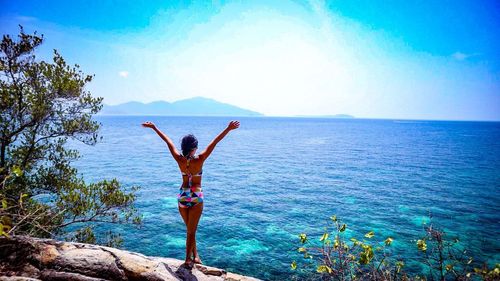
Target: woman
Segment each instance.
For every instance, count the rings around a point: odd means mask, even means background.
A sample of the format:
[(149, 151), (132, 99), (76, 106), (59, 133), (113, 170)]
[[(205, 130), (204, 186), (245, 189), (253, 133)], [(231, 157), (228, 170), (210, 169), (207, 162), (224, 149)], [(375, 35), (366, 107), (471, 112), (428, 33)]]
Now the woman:
[(230, 131), (238, 128), (240, 124), (238, 121), (231, 121), (226, 128), (213, 140), (210, 143), (205, 150), (196, 156), (195, 154), (198, 147), (198, 140), (192, 135), (187, 135), (183, 137), (181, 144), (182, 154), (178, 152), (170, 138), (162, 132), (151, 122), (144, 122), (142, 126), (153, 129), (167, 144), (170, 151), (173, 157), (176, 161), (181, 171), (183, 182), (178, 195), (178, 209), (187, 229), (186, 248), (186, 256), (184, 265), (191, 267), (193, 263), (202, 263), (197, 251), (195, 237), (197, 226), (203, 210), (203, 194), (201, 188), (202, 167), (204, 162), (209, 156), (218, 142), (222, 140)]

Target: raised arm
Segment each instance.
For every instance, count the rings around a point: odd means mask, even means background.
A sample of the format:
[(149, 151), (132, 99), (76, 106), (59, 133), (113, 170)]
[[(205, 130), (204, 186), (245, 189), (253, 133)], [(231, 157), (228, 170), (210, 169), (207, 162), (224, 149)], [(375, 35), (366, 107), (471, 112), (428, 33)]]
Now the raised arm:
[(142, 126), (153, 129), (167, 144), (168, 147), (172, 155), (175, 160), (179, 160), (181, 157), (180, 153), (177, 150), (174, 144), (170, 138), (162, 132), (151, 122), (146, 122), (142, 124)]
[(231, 121), (225, 129), (218, 135), (213, 139), (203, 152), (200, 153), (199, 156), (203, 161), (207, 159), (219, 141), (220, 142), (230, 131), (238, 128), (240, 124), (239, 121)]

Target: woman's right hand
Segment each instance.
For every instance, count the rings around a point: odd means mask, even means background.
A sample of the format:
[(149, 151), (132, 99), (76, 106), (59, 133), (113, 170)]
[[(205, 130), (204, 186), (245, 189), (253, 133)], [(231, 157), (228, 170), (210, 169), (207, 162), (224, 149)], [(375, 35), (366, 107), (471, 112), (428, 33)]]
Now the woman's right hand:
[(150, 128), (154, 129), (156, 127), (155, 124), (149, 121), (148, 121), (144, 123), (142, 123), (143, 128), (144, 127)]
[(233, 130), (239, 128), (240, 122), (238, 121), (230, 121), (230, 123), (229, 123), (227, 128), (230, 130)]

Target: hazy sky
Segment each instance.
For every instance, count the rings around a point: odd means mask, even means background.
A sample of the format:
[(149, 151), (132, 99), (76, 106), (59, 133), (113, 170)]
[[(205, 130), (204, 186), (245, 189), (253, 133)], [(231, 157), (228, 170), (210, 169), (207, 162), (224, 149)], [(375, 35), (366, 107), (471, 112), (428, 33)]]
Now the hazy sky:
[(39, 53), (45, 59), (50, 58), (52, 49), (57, 49), (70, 64), (80, 64), (84, 72), (97, 75), (88, 88), (96, 96), (103, 96), (106, 104), (116, 104), (133, 100), (147, 102), (159, 100), (172, 101), (197, 96), (207, 97), (270, 115), (288, 116), (297, 115), (327, 115), (344, 113), (369, 118), (441, 119), (462, 120), (500, 120), (500, 1), (358, 1), (216, 1), (175, 3), (171, 1), (0, 1), (0, 29), (2, 33), (17, 34), (19, 23), (29, 32), (36, 30), (47, 38)]

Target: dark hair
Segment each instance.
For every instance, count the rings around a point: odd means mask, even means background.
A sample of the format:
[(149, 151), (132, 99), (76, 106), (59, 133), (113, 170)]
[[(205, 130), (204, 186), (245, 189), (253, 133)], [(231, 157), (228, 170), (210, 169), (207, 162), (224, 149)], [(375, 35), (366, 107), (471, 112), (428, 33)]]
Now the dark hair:
[(184, 157), (187, 157), (190, 153), (190, 152), (198, 147), (198, 141), (194, 135), (190, 134), (188, 134), (182, 138), (181, 145), (182, 153)]

